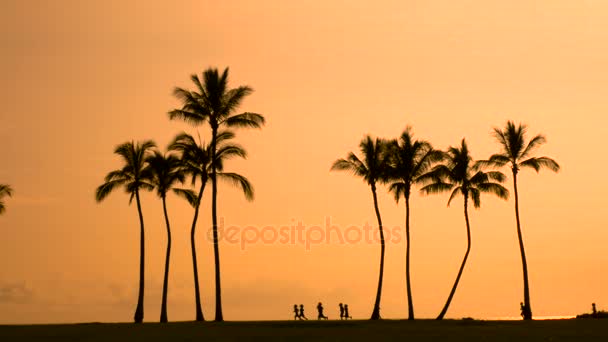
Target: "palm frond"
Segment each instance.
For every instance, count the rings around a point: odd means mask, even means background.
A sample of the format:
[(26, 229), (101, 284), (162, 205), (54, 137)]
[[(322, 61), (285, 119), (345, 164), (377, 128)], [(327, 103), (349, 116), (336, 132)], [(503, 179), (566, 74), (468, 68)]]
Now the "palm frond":
[(105, 183), (101, 185), (96, 189), (95, 196), (96, 201), (99, 202), (103, 201), (112, 191), (126, 183), (126, 179), (123, 179), (119, 180), (113, 180)]
[(223, 99), (223, 107), (220, 112), (226, 115), (232, 112), (238, 108), (244, 98), (252, 93), (253, 93), (253, 89), (248, 86), (241, 86), (229, 90), (224, 94)]
[(218, 174), (218, 178), (226, 181), (236, 186), (240, 186), (245, 196), (248, 201), (252, 201), (254, 198), (254, 191), (253, 187), (247, 178), (243, 176), (236, 173), (230, 172), (222, 172)]
[(542, 135), (538, 134), (540, 135), (537, 135), (528, 142), (528, 144), (520, 155), (519, 158), (525, 158), (529, 155), (536, 149), (546, 142), (546, 138)]
[(447, 206), (450, 206), (451, 203), (454, 198), (459, 194), (463, 194), (462, 187), (455, 187), (451, 193), (447, 203)]
[(557, 172), (561, 169), (558, 163), (552, 159), (548, 157), (533, 157), (519, 163), (519, 167), (524, 167), (533, 168), (537, 173), (543, 168), (547, 168), (553, 172)]
[(500, 168), (504, 166), (510, 162), (511, 161), (507, 155), (501, 154), (492, 154), (488, 160), (480, 160), (475, 162), (474, 169), (476, 170), (480, 170), (486, 168)]
[(10, 197), (12, 196), (13, 190), (10, 185), (4, 184), (0, 184), (0, 198), (7, 196)]
[(479, 189), (475, 188), (470, 188), (468, 191), (469, 194), (475, 208), (480, 208), (481, 204), (481, 193)]
[(393, 194), (396, 202), (399, 203), (399, 201), (401, 197), (406, 195), (406, 190), (407, 188), (405, 183), (403, 182), (393, 182), (389, 187), (389, 192)]
[(247, 112), (227, 117), (223, 122), (227, 127), (240, 127), (261, 128), (265, 123), (265, 118), (261, 114)]
[(206, 117), (194, 112), (180, 109), (175, 109), (167, 113), (170, 120), (181, 120), (185, 122), (196, 126), (204, 123), (208, 119)]
[(197, 205), (198, 201), (197, 194), (192, 190), (190, 189), (174, 188), (172, 190), (177, 196), (182, 198), (185, 199), (194, 209)]
[(485, 183), (481, 183), (476, 185), (476, 188), (485, 193), (490, 193), (495, 195), (500, 198), (505, 200), (509, 198), (509, 191), (503, 186), (499, 184), (491, 182), (487, 182)]
[(454, 187), (454, 185), (449, 183), (445, 183), (440, 181), (438, 182), (433, 183), (423, 186), (420, 190), (420, 192), (425, 195), (442, 193), (445, 192), (452, 190)]

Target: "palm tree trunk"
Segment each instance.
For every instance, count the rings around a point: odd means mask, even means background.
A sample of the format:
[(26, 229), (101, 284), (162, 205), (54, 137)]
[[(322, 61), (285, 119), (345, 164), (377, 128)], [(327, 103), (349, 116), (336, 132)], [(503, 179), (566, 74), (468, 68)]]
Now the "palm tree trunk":
[(201, 202), (205, 185), (205, 180), (202, 180), (201, 188), (199, 192), (192, 225), (191, 230), (191, 246), (193, 263), (193, 267), (195, 288), (196, 322), (204, 321), (204, 318), (201, 306), (200, 290), (199, 285), (196, 250), (195, 243), (195, 232), (197, 220), (199, 212), (200, 202)]
[(471, 240), (470, 227), (468, 215), (468, 194), (464, 192), (464, 212), (467, 231), (467, 249), (463, 260), (456, 279), (448, 298), (446, 303), (443, 308), (441, 312), (436, 319), (438, 320), (442, 320), (447, 312), (448, 309), (457, 287), (462, 274), (470, 251), (471, 245)]
[(223, 317), (221, 299), (221, 283), (220, 268), (219, 245), (217, 227), (217, 188), (216, 165), (215, 158), (216, 160), (217, 127), (213, 126), (212, 129), (212, 218), (213, 240), (215, 264), (215, 291), (216, 297), (215, 320), (219, 322), (223, 321)]
[(524, 297), (523, 320), (532, 320), (532, 312), (530, 300), (529, 289), (528, 275), (527, 264), (523, 240), (521, 229), (519, 213), (518, 204), (517, 175), (517, 171), (513, 169), (514, 196), (515, 194), (515, 210), (517, 229), (518, 238), (522, 262), (523, 273), (524, 283)]
[(136, 309), (134, 316), (134, 323), (142, 323), (144, 316), (144, 280), (145, 276), (144, 272), (145, 268), (144, 269), (145, 254), (144, 223), (139, 194), (138, 190), (136, 188), (135, 192), (136, 200), (140, 223), (140, 269), (139, 282), (138, 301)]
[(167, 231), (167, 246), (166, 253), (165, 268), (163, 284), (162, 300), (161, 309), (160, 322), (164, 323), (168, 322), (167, 311), (167, 302), (168, 282), (169, 268), (170, 262), (171, 240), (171, 236), (170, 225), (167, 212), (166, 205), (166, 200), (164, 195), (162, 198), (163, 205), (163, 209)]
[(375, 212), (377, 217), (380, 235), (381, 248), (380, 267), (378, 285), (375, 302), (371, 318), (371, 320), (376, 320), (380, 319), (380, 306), (382, 286), (383, 278), (384, 264), (385, 248), (385, 244), (382, 223), (380, 213), (379, 211), (375, 185), (371, 185), (373, 197)]
[(411, 289), (410, 266), (410, 243), (411, 245), (410, 236), (410, 231), (409, 218), (410, 214), (409, 199), (409, 195), (405, 195), (406, 217), (406, 223), (405, 221), (406, 229), (406, 284), (407, 288), (408, 310), (408, 320), (414, 320), (414, 313), (412, 293)]

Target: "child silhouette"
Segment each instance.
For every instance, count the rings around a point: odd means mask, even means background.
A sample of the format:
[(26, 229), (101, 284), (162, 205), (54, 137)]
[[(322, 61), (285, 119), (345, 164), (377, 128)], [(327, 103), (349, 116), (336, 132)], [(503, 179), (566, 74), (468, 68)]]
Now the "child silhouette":
[(323, 319), (327, 320), (329, 318), (326, 316), (324, 316), (323, 311), (324, 310), (321, 302), (319, 302), (317, 306), (318, 314), (318, 318), (319, 320)]
[(349, 315), (349, 311), (348, 306), (346, 303), (344, 306), (344, 318), (347, 319), (351, 319), (353, 318)]
[(304, 313), (304, 308), (303, 304), (300, 304), (299, 314), (299, 318), (301, 319), (308, 320)]
[(294, 304), (294, 320), (301, 319), (298, 308), (298, 305), (296, 304)]

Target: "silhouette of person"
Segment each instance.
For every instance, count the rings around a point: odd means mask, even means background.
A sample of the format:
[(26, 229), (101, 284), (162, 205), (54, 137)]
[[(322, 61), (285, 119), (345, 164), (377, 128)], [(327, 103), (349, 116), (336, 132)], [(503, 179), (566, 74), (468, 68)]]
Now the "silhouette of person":
[(298, 305), (296, 304), (294, 304), (294, 320), (300, 319), (301, 320), (300, 314), (298, 309)]
[(344, 318), (344, 307), (342, 303), (339, 303), (340, 316), (340, 320), (343, 320)]
[(520, 309), (522, 318), (525, 318), (525, 311), (526, 309), (523, 303), (524, 302), (520, 302)]
[(597, 316), (596, 304), (594, 303), (592, 303), (592, 313), (594, 317)]
[(303, 304), (300, 304), (299, 314), (299, 318), (301, 319), (308, 320), (304, 313), (304, 308)]
[(344, 306), (344, 318), (347, 319), (351, 319), (353, 318), (349, 315), (349, 311), (348, 306), (346, 303)]
[(329, 318), (326, 316), (324, 316), (323, 311), (324, 310), (321, 302), (319, 302), (317, 306), (318, 314), (318, 320), (323, 319), (327, 320)]

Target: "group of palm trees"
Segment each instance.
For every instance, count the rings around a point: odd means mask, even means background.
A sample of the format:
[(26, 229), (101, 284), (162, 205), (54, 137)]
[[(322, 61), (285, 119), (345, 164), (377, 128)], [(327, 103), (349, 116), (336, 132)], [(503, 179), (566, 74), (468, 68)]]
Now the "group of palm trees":
[(528, 141), (526, 125), (508, 121), (503, 128), (494, 128), (492, 134), (499, 144), (500, 151), (486, 160), (474, 161), (464, 138), (459, 146), (449, 147), (447, 151), (435, 150), (428, 141), (414, 139), (411, 127), (407, 127), (398, 139), (389, 140), (365, 136), (360, 143), (361, 158), (351, 151), (346, 158), (336, 160), (330, 170), (344, 170), (362, 178), (371, 188), (375, 212), (377, 218), (381, 245), (379, 279), (371, 320), (380, 319), (380, 304), (384, 266), (385, 245), (382, 222), (376, 193), (378, 184), (387, 184), (397, 203), (403, 197), (405, 201), (406, 253), (406, 285), (408, 304), (408, 319), (415, 319), (411, 287), (410, 269), (410, 194), (414, 186), (420, 186), (421, 194), (432, 194), (450, 192), (448, 206), (457, 195), (462, 195), (464, 199), (464, 215), (467, 233), (467, 248), (456, 278), (445, 304), (436, 319), (443, 319), (449, 307), (463, 272), (471, 247), (471, 236), (468, 212), (469, 200), (475, 208), (480, 208), (482, 192), (492, 194), (506, 200), (509, 196), (509, 192), (501, 183), (505, 182), (506, 176), (496, 169), (507, 166), (512, 170), (516, 225), (523, 269), (524, 287), (524, 299), (522, 307), (522, 315), (525, 320), (533, 319), (530, 300), (527, 265), (519, 214), (517, 176), (521, 168), (531, 168), (538, 172), (542, 167), (557, 172), (560, 168), (557, 162), (547, 156), (538, 157), (532, 156), (536, 149), (547, 141), (543, 135), (537, 135)]
[(2, 214), (6, 211), (5, 205), (3, 199), (5, 197), (11, 197), (13, 192), (13, 190), (9, 185), (5, 184), (0, 184), (0, 214)]
[[(155, 190), (162, 203), (167, 233), (167, 243), (161, 309), (160, 322), (167, 322), (167, 299), (171, 244), (171, 231), (166, 202), (167, 193), (172, 192), (187, 200), (194, 210), (190, 233), (194, 278), (196, 321), (204, 321), (201, 305), (195, 238), (195, 231), (198, 218), (200, 205), (206, 185), (210, 182), (212, 187), (211, 211), (215, 268), (215, 321), (223, 321), (221, 297), (220, 268), (217, 221), (217, 180), (222, 179), (240, 187), (249, 201), (253, 199), (253, 188), (247, 178), (236, 173), (224, 171), (224, 161), (234, 157), (246, 158), (247, 154), (243, 147), (233, 142), (235, 135), (230, 129), (243, 127), (260, 128), (264, 125), (265, 119), (261, 114), (247, 112), (234, 114), (245, 97), (252, 93), (252, 87), (242, 86), (230, 89), (228, 85), (228, 67), (221, 74), (216, 68), (209, 68), (202, 73), (202, 79), (192, 74), (191, 79), (195, 86), (194, 91), (175, 87), (174, 94), (183, 103), (181, 108), (170, 111), (168, 115), (171, 120), (182, 120), (195, 126), (206, 124), (210, 130), (210, 143), (205, 143), (187, 133), (179, 133), (169, 145), (165, 153), (161, 152), (151, 140), (140, 142), (126, 142), (116, 147), (115, 152), (123, 159), (123, 168), (107, 173), (104, 183), (97, 188), (95, 196), (97, 201), (101, 202), (115, 189), (123, 187), (130, 196), (129, 203), (135, 198), (140, 222), (140, 268), (138, 300), (134, 318), (135, 323), (142, 323), (144, 316), (144, 262), (145, 258), (144, 223), (139, 191), (150, 191)], [(191, 189), (178, 188), (177, 184), (184, 184), (189, 177), (194, 188), (199, 181), (198, 193)]]

